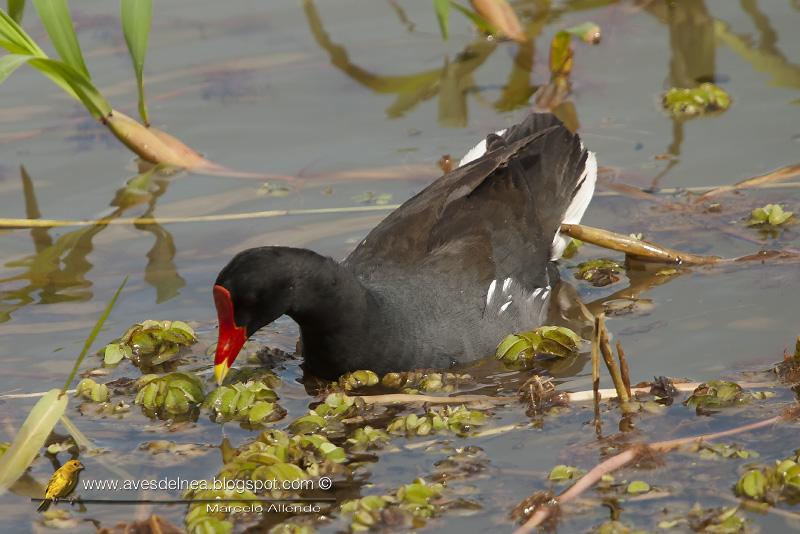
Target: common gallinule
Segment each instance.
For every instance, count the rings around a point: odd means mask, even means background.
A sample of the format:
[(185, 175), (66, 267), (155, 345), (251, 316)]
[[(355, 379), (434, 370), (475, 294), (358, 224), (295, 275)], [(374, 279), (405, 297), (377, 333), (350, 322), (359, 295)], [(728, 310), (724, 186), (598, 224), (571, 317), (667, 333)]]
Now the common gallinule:
[(248, 249), (236, 255), (218, 276), (213, 291), (219, 322), (219, 337), (215, 361), (215, 378), (220, 384), (248, 337), (285, 313), (299, 324), (306, 371), (325, 378), (334, 378), (352, 370), (369, 369), (379, 373), (417, 368), (449, 368), (454, 364), (489, 356), (505, 334), (541, 326), (558, 272), (552, 260), (560, 258), (567, 241), (557, 233), (562, 222), (578, 223), (593, 196), (597, 167), (594, 154), (586, 150), (577, 135), (568, 131), (554, 115), (531, 113), (523, 122), (485, 138), (464, 157), (458, 168), (442, 176), (386, 217), (341, 263), (306, 249), (271, 246)]

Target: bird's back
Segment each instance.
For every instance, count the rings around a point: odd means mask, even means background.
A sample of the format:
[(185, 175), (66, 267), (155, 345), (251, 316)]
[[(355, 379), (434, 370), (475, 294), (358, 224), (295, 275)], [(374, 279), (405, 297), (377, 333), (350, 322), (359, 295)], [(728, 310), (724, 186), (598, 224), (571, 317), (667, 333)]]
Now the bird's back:
[(488, 355), (504, 334), (541, 324), (557, 274), (550, 261), (556, 232), (578, 191), (595, 184), (587, 182), (587, 153), (579, 139), (550, 114), (531, 114), (526, 120), (505, 132), (503, 136), (491, 135), (486, 140), (486, 154), (435, 181), (380, 223), (343, 262), (375, 296), (381, 308), (372, 325), (382, 334), (384, 350), (394, 351), (394, 363), (401, 361), (400, 367), (435, 367)]

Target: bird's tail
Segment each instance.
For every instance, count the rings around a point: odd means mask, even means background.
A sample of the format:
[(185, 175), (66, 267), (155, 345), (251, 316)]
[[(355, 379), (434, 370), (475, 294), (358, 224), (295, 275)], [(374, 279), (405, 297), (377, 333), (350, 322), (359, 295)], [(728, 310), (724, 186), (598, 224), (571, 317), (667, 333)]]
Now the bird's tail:
[[(578, 135), (570, 132), (557, 117), (550, 113), (530, 113), (523, 121), (505, 130), (498, 132), (508, 146), (540, 134), (531, 146), (520, 154), (517, 160), (534, 181), (531, 185), (539, 221), (548, 228), (541, 228), (547, 234), (551, 232), (555, 235), (551, 247), (551, 259), (556, 260), (560, 258), (567, 244), (567, 240), (559, 234), (558, 229), (561, 223), (578, 224), (585, 212), (593, 196), (597, 175), (597, 164), (595, 154), (586, 150)], [(460, 164), (463, 165), (485, 153), (487, 141), (483, 141), (470, 150)]]
[(52, 499), (44, 499), (40, 504), (37, 509), (38, 512), (42, 512), (48, 510), (52, 502)]

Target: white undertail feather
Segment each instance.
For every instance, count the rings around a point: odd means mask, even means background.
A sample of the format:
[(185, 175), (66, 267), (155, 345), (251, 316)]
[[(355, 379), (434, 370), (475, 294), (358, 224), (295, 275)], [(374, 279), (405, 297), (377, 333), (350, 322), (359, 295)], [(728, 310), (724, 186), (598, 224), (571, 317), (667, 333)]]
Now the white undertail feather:
[[(483, 139), (478, 143), (465, 154), (462, 158), (459, 163), (459, 167), (463, 166), (483, 156), (486, 152), (486, 139)], [(501, 136), (505, 134), (506, 130), (507, 129), (497, 130), (496, 135)]]
[[(565, 213), (562, 223), (571, 224), (579, 224), (594, 194), (597, 176), (597, 164), (595, 152), (588, 151), (587, 159), (581, 176), (578, 182), (580, 185)], [(466, 153), (459, 163), (459, 167), (467, 164), (484, 155), (486, 151), (486, 140), (483, 139)], [(560, 259), (568, 243), (568, 239), (563, 237), (557, 232), (554, 238), (551, 249), (551, 260), (555, 261)], [(506, 129), (496, 131), (496, 135), (501, 136), (505, 134)], [(580, 148), (584, 148), (583, 142)]]
[[(593, 197), (597, 178), (597, 164), (595, 152), (588, 151), (588, 153), (584, 169), (578, 182), (580, 185), (565, 213), (562, 224), (579, 224)], [(551, 249), (551, 260), (554, 261), (560, 259), (568, 243), (568, 238), (563, 237), (557, 230)], [(583, 148), (582, 142), (580, 147)]]

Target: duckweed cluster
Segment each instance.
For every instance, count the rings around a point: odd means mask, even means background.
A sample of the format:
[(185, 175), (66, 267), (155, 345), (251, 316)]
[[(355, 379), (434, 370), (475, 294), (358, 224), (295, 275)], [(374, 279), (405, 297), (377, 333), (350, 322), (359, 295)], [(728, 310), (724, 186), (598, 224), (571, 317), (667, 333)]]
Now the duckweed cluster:
[(278, 396), (271, 388), (261, 381), (248, 381), (244, 383), (234, 383), (228, 386), (222, 386), (211, 392), (202, 404), (212, 412), (212, 420), (222, 422), (234, 420), (248, 423), (252, 425), (275, 421), (283, 418), (286, 412), (277, 402)]
[(174, 372), (161, 376), (151, 374), (142, 376), (136, 383), (138, 390), (134, 403), (141, 406), (144, 413), (151, 417), (167, 418), (187, 414), (196, 409), (203, 401), (205, 397), (203, 383), (195, 374), (180, 372)]
[(543, 326), (531, 331), (510, 335), (503, 339), (496, 349), (496, 357), (509, 367), (516, 368), (526, 368), (530, 366), (536, 356), (542, 354), (559, 357), (575, 356), (578, 352), (581, 340), (579, 336), (569, 328), (556, 326)]
[(142, 368), (150, 368), (165, 363), (177, 355), (181, 347), (188, 347), (195, 343), (197, 339), (194, 331), (187, 323), (180, 321), (164, 321), (146, 320), (131, 327), (117, 340), (105, 346), (101, 351), (105, 365), (116, 365), (125, 358), (129, 359), (136, 366)]
[(786, 501), (792, 504), (800, 502), (800, 448), (789, 457), (776, 461), (771, 465), (748, 468), (741, 476), (735, 486), (735, 493), (739, 496), (773, 505), (781, 501)]
[(448, 431), (460, 436), (467, 436), (475, 427), (484, 425), (488, 419), (486, 414), (476, 410), (470, 410), (464, 405), (458, 406), (447, 406), (440, 408), (430, 408), (422, 417), (415, 414), (398, 417), (390, 422), (386, 429), (389, 434), (412, 436), (423, 436)]

